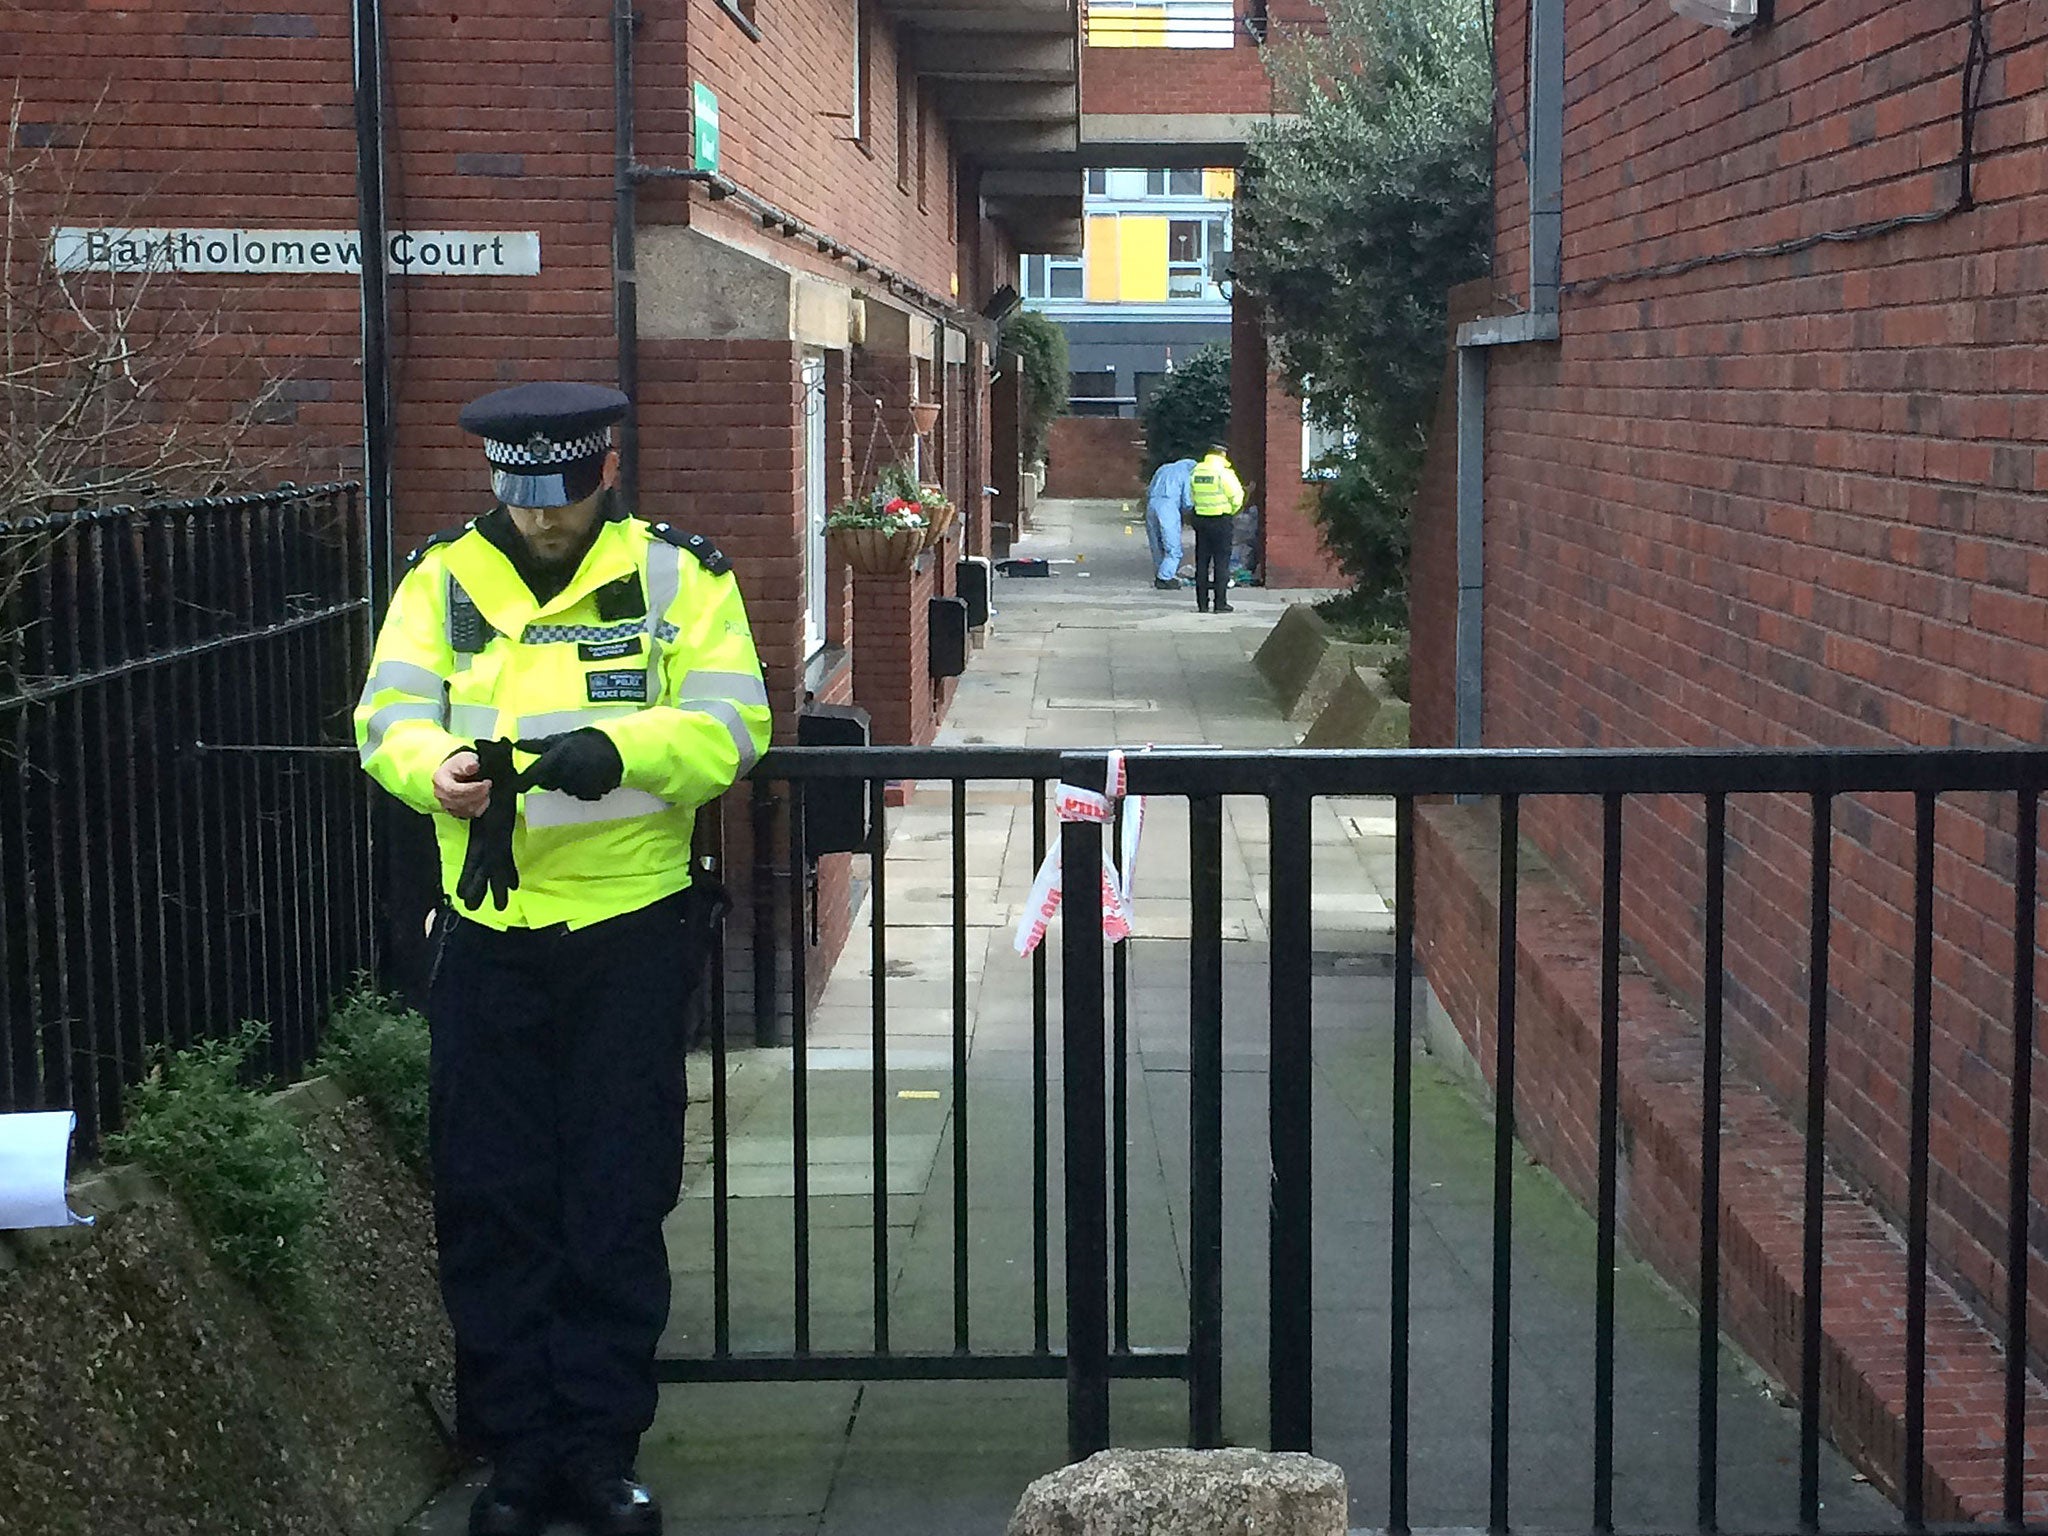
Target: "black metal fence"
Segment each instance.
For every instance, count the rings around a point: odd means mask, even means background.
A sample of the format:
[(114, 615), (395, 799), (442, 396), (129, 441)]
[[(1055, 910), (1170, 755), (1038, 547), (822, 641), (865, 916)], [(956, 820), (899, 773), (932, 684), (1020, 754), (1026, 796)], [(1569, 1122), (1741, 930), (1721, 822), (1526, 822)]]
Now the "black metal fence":
[[(1391, 796), (1395, 824), (1391, 1096), (1383, 1106), (1393, 1145), (1390, 1246), (1357, 1258), (1388, 1275), (1389, 1347), (1383, 1361), (1360, 1362), (1348, 1389), (1385, 1395), (1385, 1509), (1372, 1523), (1406, 1531), (1411, 1521), (1417, 803), (1426, 797), (1480, 797), (1498, 814), (1498, 982), (1490, 1064), (1498, 1111), (1491, 1146), (1490, 1328), (1474, 1331), (1469, 1347), (1489, 1358), (1487, 1524), (1509, 1526), (1512, 1328), (1515, 1326), (1517, 908), (1523, 802), (1533, 797), (1592, 798), (1601, 809), (1604, 887), (1600, 894), (1601, 952), (1591, 1332), (1583, 1339), (1593, 1529), (1615, 1530), (1617, 1261), (1624, 805), (1633, 796), (1691, 796), (1703, 808), (1704, 935), (1696, 1436), (1691, 1504), (1700, 1531), (1722, 1522), (1722, 1048), (1727, 814), (1731, 796), (1793, 796), (1812, 816), (1809, 1066), (1799, 1218), (1804, 1272), (1793, 1307), (1797, 1368), (1797, 1507), (1785, 1508), (1779, 1528), (1817, 1529), (1822, 1514), (1823, 1296), (1830, 1272), (1822, 1222), (1830, 1193), (1826, 1118), (1833, 808), (1843, 796), (1908, 795), (1916, 811), (1906, 1287), (1901, 1332), (1905, 1407), (1897, 1464), (1881, 1469), (1910, 1528), (1928, 1519), (1930, 1045), (1933, 1037), (1934, 818), (1940, 796), (1983, 792), (2017, 805), (2011, 1002), (2017, 1069), (2012, 1087), (2003, 1345), (2003, 1518), (2009, 1526), (2029, 1521), (2027, 1326), (2038, 795), (2048, 786), (2048, 751), (1234, 753), (1167, 749), (1128, 758), (1130, 793), (1185, 802), (1192, 916), (1186, 992), (1190, 1037), (1185, 1343), (1157, 1351), (1130, 1345), (1125, 956), (1096, 942), (1063, 943), (1056, 1015), (1043, 950), (1032, 965), (1031, 1318), (1027, 1344), (991, 1348), (984, 1340), (1003, 1331), (970, 1314), (970, 1270), (987, 1246), (969, 1191), (968, 788), (1023, 787), (1035, 830), (1034, 855), (1048, 846), (1047, 786), (1101, 787), (1106, 755), (989, 748), (776, 750), (757, 771), (757, 783), (785, 783), (800, 827), (806, 792), (865, 784), (873, 828), (883, 827), (885, 782), (904, 779), (951, 785), (953, 1028), (948, 1043), (954, 1111), (951, 1334), (938, 1347), (913, 1348), (892, 1332), (890, 894), (886, 840), (876, 833), (871, 851), (871, 1139), (866, 1225), (873, 1279), (861, 1348), (817, 1345), (812, 1330), (813, 1228), (807, 985), (801, 958), (787, 977), (794, 1008), (789, 1153), (792, 1228), (785, 1250), (794, 1305), (785, 1349), (735, 1341), (726, 1038), (714, 1025), (712, 1326), (703, 1347), (663, 1362), (668, 1380), (1064, 1379), (1071, 1451), (1078, 1456), (1109, 1443), (1112, 1384), (1151, 1377), (1185, 1382), (1190, 1441), (1204, 1446), (1223, 1440), (1224, 1293), (1224, 797), (1257, 797), (1267, 805), (1270, 847), (1266, 1438), (1279, 1450), (1317, 1448), (1317, 1283), (1313, 1255), (1319, 1214), (1328, 1215), (1312, 1181), (1315, 892), (1310, 811), (1318, 797)], [(1067, 936), (1099, 932), (1105, 827), (1077, 821), (1059, 827)], [(799, 836), (787, 845), (792, 928), (802, 932), (805, 853)], [(1064, 1250), (1064, 1317), (1055, 1317), (1052, 1248)], [(1681, 1450), (1663, 1480), (1686, 1477)]]
[(158, 1046), (179, 1047), (256, 1019), (270, 1025), (271, 1068), (290, 1075), (310, 1057), (327, 1003), (372, 961), (367, 782), (354, 763), (349, 717), (367, 661), (366, 563), (355, 485), (334, 484), (171, 504), (86, 511), (0, 523), (0, 986), (0, 1110), (72, 1107), (86, 1148), (118, 1124), (121, 1096)]

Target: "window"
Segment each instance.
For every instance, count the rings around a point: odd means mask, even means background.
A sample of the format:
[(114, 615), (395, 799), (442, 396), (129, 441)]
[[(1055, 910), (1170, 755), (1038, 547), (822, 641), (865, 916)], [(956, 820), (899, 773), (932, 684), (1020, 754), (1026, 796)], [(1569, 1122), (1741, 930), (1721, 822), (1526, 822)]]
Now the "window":
[(1303, 480), (1333, 480), (1338, 473), (1334, 461), (1349, 454), (1357, 447), (1357, 432), (1346, 423), (1329, 424), (1318, 419), (1312, 414), (1310, 405), (1305, 402), (1303, 408), (1302, 476)]
[(806, 658), (823, 647), (827, 638), (827, 562), (825, 528), (828, 506), (826, 424), (827, 414), (825, 361), (821, 353), (807, 352), (802, 361), (805, 442), (803, 515), (805, 523), (804, 554), (805, 599), (804, 650)]
[(1083, 259), (1078, 257), (1051, 257), (1035, 255), (1024, 257), (1021, 266), (1021, 295), (1028, 299), (1077, 299), (1083, 297), (1085, 284)]
[(1117, 417), (1126, 402), (1117, 395), (1117, 375), (1114, 369), (1076, 371), (1070, 372), (1070, 413), (1078, 416)]
[(749, 37), (756, 41), (760, 41), (762, 36), (755, 19), (756, 8), (755, 0), (717, 0), (718, 5), (730, 16)]
[(1089, 169), (1086, 174), (1086, 190), (1088, 194), (1099, 196), (1107, 194), (1109, 174), (1106, 169)]
[(914, 147), (912, 138), (916, 114), (914, 98), (916, 90), (915, 75), (908, 67), (908, 57), (899, 50), (897, 76), (897, 166), (899, 190), (907, 193), (911, 186)]
[(1204, 176), (1201, 168), (1172, 170), (1167, 173), (1168, 191), (1171, 196), (1202, 196), (1204, 188)]
[(1213, 267), (1215, 259), (1227, 246), (1226, 220), (1220, 219), (1173, 219), (1168, 225), (1168, 299), (1204, 299), (1217, 296), (1219, 292)]
[(852, 57), (853, 101), (851, 116), (851, 136), (857, 143), (866, 141), (868, 82), (867, 35), (869, 21), (867, 0), (855, 0), (854, 8)]
[(922, 78), (916, 78), (913, 88), (915, 104), (916, 165), (917, 201), (920, 211), (928, 210), (928, 181), (929, 139), (927, 108), (927, 88)]

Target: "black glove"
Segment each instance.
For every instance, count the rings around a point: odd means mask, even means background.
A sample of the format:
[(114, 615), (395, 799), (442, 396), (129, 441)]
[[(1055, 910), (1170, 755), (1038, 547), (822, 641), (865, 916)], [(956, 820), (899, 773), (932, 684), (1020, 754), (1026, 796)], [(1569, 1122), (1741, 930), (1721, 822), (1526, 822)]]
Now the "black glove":
[(475, 743), (482, 776), (491, 782), (492, 790), (485, 810), (470, 821), (464, 864), (456, 888), (457, 896), (471, 912), (479, 908), (488, 892), (497, 910), (504, 911), (511, 891), (519, 886), (519, 877), (513, 857), (512, 842), (519, 786), (512, 758), (513, 743), (502, 739)]
[(606, 733), (593, 728), (584, 728), (561, 735), (514, 743), (518, 751), (537, 754), (540, 759), (527, 770), (520, 787), (559, 790), (584, 801), (594, 801), (621, 785), (624, 765), (616, 745)]

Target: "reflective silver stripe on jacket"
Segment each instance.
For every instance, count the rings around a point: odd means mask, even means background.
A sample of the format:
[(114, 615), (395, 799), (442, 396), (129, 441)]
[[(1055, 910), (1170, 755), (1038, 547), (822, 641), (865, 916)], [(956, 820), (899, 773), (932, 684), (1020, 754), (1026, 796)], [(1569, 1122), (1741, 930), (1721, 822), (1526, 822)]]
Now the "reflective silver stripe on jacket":
[(446, 687), (446, 680), (430, 668), (414, 663), (394, 659), (380, 662), (368, 677), (360, 701), (367, 706), (380, 692), (393, 691), (420, 699), (440, 700)]
[(475, 740), (491, 738), (497, 734), (498, 712), (494, 706), (474, 704), (452, 704), (449, 711), (448, 726), (453, 734)]
[(723, 698), (743, 706), (749, 705), (767, 707), (769, 702), (764, 681), (758, 674), (726, 671), (694, 670), (684, 676), (680, 692), (687, 698)]
[(638, 713), (640, 707), (628, 704), (594, 704), (579, 708), (554, 711), (518, 717), (517, 734), (519, 739), (529, 741), (562, 734), (593, 725), (601, 720), (617, 718)]
[(559, 791), (535, 790), (527, 792), (523, 804), (525, 820), (530, 828), (545, 828), (615, 821), (656, 814), (673, 809), (670, 803), (646, 791), (621, 786), (594, 801), (585, 801)]
[(646, 565), (647, 614), (643, 623), (649, 639), (646, 669), (648, 681), (647, 695), (649, 702), (658, 703), (662, 695), (660, 671), (663, 646), (673, 642), (679, 631), (665, 616), (680, 593), (682, 550), (658, 538), (649, 543)]
[(740, 773), (745, 774), (759, 758), (751, 733), (736, 704), (726, 699), (706, 699), (684, 698), (676, 707), (680, 710), (705, 714), (717, 720), (725, 726), (737, 749)]
[(369, 717), (359, 752), (359, 759), (366, 764), (379, 749), (390, 726), (404, 721), (421, 720), (441, 724), (444, 719), (443, 705), (437, 702), (407, 700), (381, 706)]

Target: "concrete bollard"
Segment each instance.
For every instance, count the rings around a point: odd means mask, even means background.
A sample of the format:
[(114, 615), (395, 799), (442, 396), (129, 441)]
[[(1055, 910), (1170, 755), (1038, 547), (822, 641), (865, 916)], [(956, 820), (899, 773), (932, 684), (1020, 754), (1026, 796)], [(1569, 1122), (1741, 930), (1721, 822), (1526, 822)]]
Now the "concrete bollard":
[(1108, 1450), (1037, 1480), (1027, 1489), (1008, 1526), (1008, 1536), (1345, 1536), (1349, 1506), (1343, 1473), (1332, 1464), (1302, 1453), (1269, 1453), (1243, 1449), (1206, 1450)]

